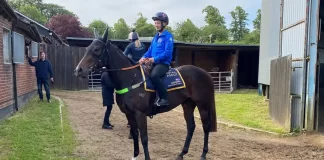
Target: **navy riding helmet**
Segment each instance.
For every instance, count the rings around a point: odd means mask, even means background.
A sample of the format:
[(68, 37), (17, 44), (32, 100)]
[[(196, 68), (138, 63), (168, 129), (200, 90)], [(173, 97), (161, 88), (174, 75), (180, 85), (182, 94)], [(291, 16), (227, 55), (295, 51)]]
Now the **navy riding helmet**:
[(166, 14), (163, 12), (158, 12), (151, 18), (155, 21), (156, 20), (162, 21), (160, 22), (166, 22), (166, 25), (165, 25), (162, 23), (162, 26), (160, 30), (159, 31), (159, 32), (163, 31), (163, 30), (166, 26), (167, 25), (169, 24), (169, 19), (167, 15), (168, 14)]
[(128, 39), (131, 41), (135, 41), (139, 39), (139, 38), (138, 34), (135, 30), (134, 28), (130, 34), (129, 32)]
[(169, 19), (167, 15), (168, 14), (166, 14), (163, 12), (158, 12), (151, 18), (155, 21), (156, 20), (161, 20), (159, 21), (166, 22), (168, 26), (169, 22)]

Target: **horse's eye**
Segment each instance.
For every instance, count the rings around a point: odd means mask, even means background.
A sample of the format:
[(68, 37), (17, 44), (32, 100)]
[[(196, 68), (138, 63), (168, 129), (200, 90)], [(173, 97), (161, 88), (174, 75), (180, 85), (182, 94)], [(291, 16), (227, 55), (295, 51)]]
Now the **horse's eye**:
[(100, 50), (98, 49), (93, 50), (96, 52), (97, 52)]

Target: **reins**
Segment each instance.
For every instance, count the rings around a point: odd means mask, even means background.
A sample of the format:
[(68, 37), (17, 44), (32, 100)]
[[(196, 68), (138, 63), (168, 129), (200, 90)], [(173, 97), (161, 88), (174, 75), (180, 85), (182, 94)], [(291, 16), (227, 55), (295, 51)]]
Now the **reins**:
[[(117, 69), (107, 69), (106, 67), (100, 68), (92, 68), (91, 66), (91, 72), (101, 71), (104, 72), (122, 71), (125, 71), (134, 69), (141, 66), (141, 64), (137, 62), (135, 65), (128, 67), (121, 68)], [(133, 85), (132, 86), (133, 82), (132, 80), (131, 86), (118, 90), (116, 90), (114, 91), (118, 94), (124, 94), (139, 87), (149, 79), (151, 78), (148, 78), (143, 81), (143, 80), (140, 82)], [(106, 50), (107, 53), (109, 53), (109, 52), (106, 45), (107, 44), (100, 40), (97, 40), (101, 42), (105, 45), (105, 48), (99, 57), (99, 61), (102, 61), (102, 59)], [(145, 72), (144, 70), (144, 75), (149, 75)], [(136, 74), (135, 73), (134, 78), (136, 78)], [(105, 63), (104, 66), (106, 66)], [(109, 60), (109, 57), (108, 58)]]
[[(105, 68), (95, 69), (92, 68), (91, 70), (92, 72), (99, 71), (103, 70), (107, 72), (118, 71), (124, 71), (133, 69), (139, 67), (140, 65), (138, 62), (136, 65), (128, 67), (116, 69), (109, 69)], [(101, 61), (103, 56), (104, 56), (105, 51), (109, 53), (109, 51), (108, 51), (106, 43), (98, 39), (97, 39), (98, 41), (104, 44), (105, 48), (99, 57), (99, 61)]]
[(91, 72), (100, 71), (112, 72), (113, 71), (125, 71), (130, 70), (136, 68), (140, 66), (140, 64), (136, 64), (136, 65), (128, 67), (116, 69), (108, 69), (104, 68), (96, 69), (92, 69)]

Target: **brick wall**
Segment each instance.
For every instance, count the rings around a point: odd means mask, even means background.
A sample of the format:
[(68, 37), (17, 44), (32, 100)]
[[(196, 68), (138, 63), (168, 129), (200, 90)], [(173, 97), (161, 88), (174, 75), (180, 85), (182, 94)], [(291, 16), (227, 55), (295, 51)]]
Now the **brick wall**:
[[(3, 27), (8, 28), (6, 29), (11, 29), (11, 22), (4, 18), (0, 14), (0, 109), (8, 106), (14, 103), (13, 84), (14, 84), (13, 79), (12, 64), (4, 64), (3, 53)], [(26, 58), (24, 64), (17, 64), (16, 66), (17, 88), (18, 96), (21, 96), (36, 90), (36, 82), (35, 71), (34, 67), (30, 66), (29, 65), (27, 60)], [(34, 61), (37, 59), (35, 58), (32, 60)]]
[(6, 29), (11, 29), (11, 23), (1, 15), (0, 16), (0, 109), (9, 105), (13, 103), (13, 93), (12, 66), (11, 64), (4, 64), (3, 53), (3, 27), (8, 28)]
[[(35, 68), (32, 66), (30, 66), (27, 60), (26, 58), (24, 64), (20, 64), (16, 65), (17, 79), (17, 88), (18, 96), (20, 96), (33, 91), (37, 88), (36, 83)], [(34, 58), (32, 60), (34, 61), (38, 58)]]

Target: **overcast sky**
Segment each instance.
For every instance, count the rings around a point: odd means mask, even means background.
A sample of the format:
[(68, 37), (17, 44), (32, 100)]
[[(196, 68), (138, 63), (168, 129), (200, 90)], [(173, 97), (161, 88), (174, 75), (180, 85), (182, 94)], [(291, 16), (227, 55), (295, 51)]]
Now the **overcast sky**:
[(202, 9), (208, 5), (212, 5), (219, 9), (221, 13), (226, 19), (227, 26), (229, 26), (231, 19), (229, 12), (235, 9), (236, 6), (241, 6), (250, 15), (248, 16), (249, 22), (249, 29), (253, 28), (252, 22), (256, 15), (257, 10), (261, 8), (261, 0), (115, 0), (117, 1), (111, 0), (42, 0), (46, 3), (54, 3), (62, 6), (78, 15), (83, 26), (87, 26), (93, 19), (100, 19), (106, 22), (111, 26), (120, 18), (124, 18), (128, 25), (132, 25), (137, 19), (137, 13), (142, 12), (143, 16), (148, 17), (148, 22), (153, 24), (151, 18), (157, 11), (165, 11), (169, 16), (171, 28), (176, 22), (182, 21), (188, 18), (192, 20), (195, 25), (200, 27), (204, 25), (204, 16), (202, 13)]

